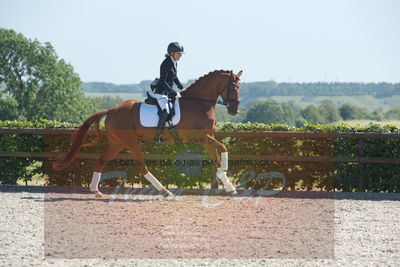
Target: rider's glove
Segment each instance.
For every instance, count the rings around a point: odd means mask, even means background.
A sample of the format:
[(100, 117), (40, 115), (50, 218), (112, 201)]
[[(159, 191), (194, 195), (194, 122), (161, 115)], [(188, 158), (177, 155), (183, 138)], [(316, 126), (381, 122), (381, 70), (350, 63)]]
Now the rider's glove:
[(171, 91), (168, 93), (168, 97), (171, 98), (176, 97), (177, 96), (177, 92), (175, 91)]

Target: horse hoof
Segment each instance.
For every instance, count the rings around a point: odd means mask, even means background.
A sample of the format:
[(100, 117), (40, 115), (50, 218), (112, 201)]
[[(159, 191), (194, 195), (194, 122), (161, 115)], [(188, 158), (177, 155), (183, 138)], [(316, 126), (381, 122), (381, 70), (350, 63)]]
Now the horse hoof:
[(236, 190), (234, 190), (226, 193), (230, 194), (228, 195), (237, 195), (238, 194)]
[(174, 197), (174, 194), (169, 191), (170, 190), (164, 189), (162, 190), (161, 191), (161, 192), (163, 196), (163, 197), (168, 198)]
[(95, 197), (100, 198), (105, 198), (105, 195), (103, 194), (99, 191), (90, 191), (95, 194)]
[(225, 186), (225, 190), (227, 194), (228, 193), (230, 195), (236, 195), (237, 193), (236, 188), (231, 184), (229, 184)]

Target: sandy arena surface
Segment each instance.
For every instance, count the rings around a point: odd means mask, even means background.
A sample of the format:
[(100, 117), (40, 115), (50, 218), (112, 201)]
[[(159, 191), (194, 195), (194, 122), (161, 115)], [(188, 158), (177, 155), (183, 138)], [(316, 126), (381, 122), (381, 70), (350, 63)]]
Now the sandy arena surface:
[(400, 266), (400, 194), (363, 193), (283, 192), (270, 196), (250, 196), (246, 192), (236, 197), (218, 195), (179, 193), (175, 200), (166, 200), (148, 190), (125, 188), (114, 194), (111, 190), (107, 191), (109, 199), (98, 199), (89, 194), (87, 188), (0, 187), (0, 266), (215, 266), (259, 266), (263, 265), (282, 266), (348, 265), (355, 266)]

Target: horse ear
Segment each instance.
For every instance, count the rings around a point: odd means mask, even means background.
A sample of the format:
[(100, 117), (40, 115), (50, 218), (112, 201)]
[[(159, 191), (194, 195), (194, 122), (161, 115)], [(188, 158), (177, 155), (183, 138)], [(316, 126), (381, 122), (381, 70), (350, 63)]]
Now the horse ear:
[(237, 76), (240, 77), (242, 75), (243, 71), (242, 69), (240, 72), (238, 72)]

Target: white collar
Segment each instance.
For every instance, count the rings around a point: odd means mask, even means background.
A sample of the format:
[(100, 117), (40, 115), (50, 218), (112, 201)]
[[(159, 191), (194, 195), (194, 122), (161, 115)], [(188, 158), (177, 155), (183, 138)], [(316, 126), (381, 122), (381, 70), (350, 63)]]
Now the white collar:
[(176, 68), (177, 64), (177, 61), (174, 60), (172, 56), (170, 56), (171, 59), (175, 66)]

